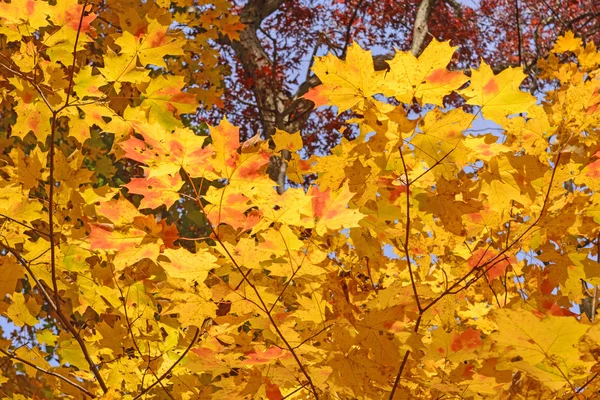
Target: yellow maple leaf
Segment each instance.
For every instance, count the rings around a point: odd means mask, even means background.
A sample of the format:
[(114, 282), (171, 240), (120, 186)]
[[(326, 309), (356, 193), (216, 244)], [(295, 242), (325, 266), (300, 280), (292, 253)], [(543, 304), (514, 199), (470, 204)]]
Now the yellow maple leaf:
[(526, 76), (520, 68), (508, 68), (496, 75), (495, 76), (490, 66), (483, 61), (478, 69), (472, 71), (471, 81), (470, 86), (458, 92), (467, 98), (467, 104), (481, 106), (481, 111), (484, 117), (492, 120), (502, 125), (508, 115), (525, 112), (536, 103), (535, 97), (528, 93), (522, 91), (518, 88)]
[(517, 310), (501, 309), (494, 314), (499, 331), (492, 336), (498, 345), (499, 355), (508, 359), (519, 356), (522, 361), (516, 361), (510, 364), (537, 378), (543, 384), (554, 390), (558, 390), (570, 384), (569, 380), (584, 376), (593, 362), (581, 360), (578, 348), (581, 337), (586, 333), (589, 327), (572, 317), (561, 317), (549, 315), (542, 318), (529, 311), (522, 309)]
[(493, 157), (501, 153), (511, 151), (510, 148), (502, 144), (496, 142), (497, 138), (491, 134), (474, 137), (469, 137), (464, 140), (464, 145), (473, 151), (469, 154), (469, 160), (467, 161), (473, 162), (477, 160), (489, 161)]
[(185, 39), (172, 35), (167, 34), (169, 27), (168, 25), (162, 25), (158, 20), (148, 19), (149, 23), (145, 34), (136, 36), (126, 31), (114, 42), (121, 47), (121, 54), (131, 56), (138, 57), (143, 66), (150, 64), (165, 68), (167, 67), (164, 61), (164, 56), (168, 55), (175, 56), (184, 54), (183, 47), (185, 44)]
[(447, 67), (456, 48), (449, 45), (449, 42), (439, 42), (434, 39), (417, 59), (411, 52), (398, 52), (389, 63), (391, 72), (386, 76), (386, 82), (384, 86), (384, 94), (394, 97), (404, 103), (412, 103), (414, 97), (421, 104), (432, 104), (443, 106), (443, 98), (464, 84), (469, 79), (461, 72), (448, 71)]
[(583, 43), (581, 39), (575, 36), (573, 32), (569, 30), (559, 37), (557, 39), (552, 50), (553, 53), (563, 53), (569, 51), (578, 53), (582, 48)]
[(205, 249), (199, 249), (195, 254), (188, 251), (177, 251), (173, 249), (165, 249), (162, 254), (168, 258), (170, 262), (164, 261), (159, 261), (159, 263), (170, 276), (183, 279), (189, 282), (195, 281), (201, 283), (206, 279), (210, 270), (217, 267), (216, 263), (217, 259)]
[(363, 109), (366, 101), (368, 103), (373, 95), (380, 93), (384, 75), (382, 71), (376, 72), (374, 69), (371, 52), (362, 49), (358, 44), (354, 43), (348, 47), (346, 59), (342, 60), (331, 54), (316, 58), (312, 69), (322, 82), (322, 87), (319, 92), (328, 98), (332, 104), (338, 106), (338, 113), (354, 108)]
[(287, 150), (293, 152), (302, 149), (303, 145), (302, 137), (299, 132), (291, 134), (281, 130), (277, 130), (275, 134), (272, 137), (276, 147), (274, 151)]
[(328, 189), (322, 192), (315, 186), (311, 187), (309, 195), (313, 196), (312, 201), (312, 206), (314, 218), (314, 225), (316, 232), (320, 235), (325, 234), (328, 229), (333, 230), (344, 228), (356, 227), (364, 215), (357, 210), (348, 208), (348, 205), (354, 194), (350, 192), (347, 182), (343, 187), (338, 190)]
[(32, 314), (28, 306), (32, 306), (32, 302), (37, 305), (35, 301), (31, 298), (26, 302), (23, 294), (19, 292), (11, 294), (12, 304), (7, 308), (6, 314), (12, 321), (15, 325), (20, 326), (28, 325), (31, 326), (35, 326), (38, 322), (37, 318)]

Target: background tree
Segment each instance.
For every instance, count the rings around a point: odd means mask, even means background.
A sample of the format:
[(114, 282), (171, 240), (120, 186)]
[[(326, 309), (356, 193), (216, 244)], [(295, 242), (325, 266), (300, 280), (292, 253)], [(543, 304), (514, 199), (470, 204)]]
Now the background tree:
[[(569, 1), (552, 0), (482, 1), (429, 0), (417, 1), (372, 1), (368, 0), (312, 2), (275, 0), (271, 1), (253, 0), (238, 4), (241, 21), (246, 24), (237, 42), (220, 37), (219, 42), (227, 63), (233, 62), (232, 73), (226, 80), (226, 93), (224, 106), (215, 109), (216, 113), (200, 114), (213, 123), (225, 115), (241, 127), (245, 139), (260, 132), (268, 138), (277, 128), (291, 133), (301, 130), (307, 154), (326, 153), (340, 140), (347, 116), (339, 116), (329, 108), (314, 109), (314, 104), (301, 97), (310, 89), (318, 86), (319, 80), (310, 70), (312, 56), (332, 53), (343, 59), (349, 44), (355, 41), (365, 48), (373, 49), (376, 70), (385, 70), (395, 48), (418, 55), (432, 38), (442, 41), (450, 40), (452, 45), (459, 47), (450, 67), (467, 71), (484, 59), (497, 72), (509, 67), (522, 65), (529, 77), (524, 84), (534, 93), (541, 94), (545, 88), (535, 67), (538, 60), (546, 57), (557, 37), (570, 30), (587, 42), (600, 43), (600, 5), (593, 0)], [(449, 105), (458, 98), (447, 98)], [(346, 130), (347, 138), (353, 134), (352, 130)]]

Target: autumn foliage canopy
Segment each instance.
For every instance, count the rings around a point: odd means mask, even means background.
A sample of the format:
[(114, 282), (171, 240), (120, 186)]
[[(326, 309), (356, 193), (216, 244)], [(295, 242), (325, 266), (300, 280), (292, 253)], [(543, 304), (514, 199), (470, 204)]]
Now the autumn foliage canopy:
[[(535, 64), (536, 78), (546, 86), (535, 96), (521, 86), (526, 76), (521, 66), (494, 69), (483, 60), (474, 68), (455, 68), (456, 46), (434, 39), (417, 52), (398, 51), (379, 69), (370, 51), (350, 42), (340, 57), (330, 53), (313, 57), (312, 71), (317, 82), (300, 97), (313, 108), (328, 107), (346, 116), (346, 129), (353, 132), (325, 152), (307, 152), (300, 132), (274, 131), (247, 139), (227, 117), (212, 127), (193, 117), (198, 105), (220, 105), (225, 68), (215, 42), (242, 43), (245, 27), (230, 4), (221, 1), (204, 8), (162, 1), (130, 2), (14, 0), (0, 3), (0, 327), (0, 392), (4, 399), (368, 399), (507, 399), (596, 399), (600, 388), (600, 328), (596, 316), (600, 273), (600, 54), (593, 43), (567, 29)], [(277, 190), (271, 171), (276, 163), (285, 166), (285, 190)], [(472, 126), (485, 120), (483, 130)]]

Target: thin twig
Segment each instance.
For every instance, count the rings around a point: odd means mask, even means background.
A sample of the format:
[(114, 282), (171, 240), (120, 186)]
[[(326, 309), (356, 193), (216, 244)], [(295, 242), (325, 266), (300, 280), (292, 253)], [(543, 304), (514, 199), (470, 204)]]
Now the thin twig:
[(404, 251), (408, 266), (411, 283), (416, 304), (420, 314), (422, 313), (422, 308), (420, 302), (412, 269), (412, 264), (410, 259), (409, 248), (410, 231), (411, 227), (410, 218), (410, 184), (408, 181), (408, 171), (403, 154), (402, 143), (399, 147), (399, 151), (406, 181), (406, 205), (407, 209), (406, 212), (405, 235), (405, 239), (403, 245)]
[[(115, 278), (114, 271), (112, 277), (116, 287), (118, 288), (122, 301), (127, 328), (128, 330), (135, 348), (142, 359), (145, 358), (139, 347), (136, 340), (133, 332), (131, 323), (128, 315), (127, 308), (127, 301), (129, 294), (129, 289), (127, 294), (127, 298), (125, 298), (122, 290)], [(150, 367), (151, 360), (148, 356), (148, 363), (147, 368), (155, 378), (158, 382), (158, 377), (154, 370)], [(170, 399), (175, 400), (171, 394), (161, 381), (160, 384), (161, 387)], [(143, 391), (143, 378), (141, 386)]]
[(86, 0), (83, 5), (73, 51), (73, 61), (69, 77), (69, 89), (66, 100), (65, 105), (59, 109), (52, 111), (52, 119), (49, 148), (49, 181), (48, 204), (48, 217), (49, 231), (50, 253), (51, 275), (54, 300), (54, 307), (57, 314), (65, 327), (73, 336), (78, 343), (89, 366), (91, 371), (96, 378), (104, 393), (108, 393), (108, 388), (91, 357), (85, 343), (79, 333), (73, 326), (68, 319), (62, 312), (60, 302), (61, 301), (58, 289), (58, 283), (56, 271), (56, 261), (55, 248), (56, 244), (54, 234), (54, 196), (55, 180), (54, 176), (55, 168), (54, 164), (55, 148), (55, 138), (57, 126), (58, 113), (68, 105), (69, 93), (73, 83), (73, 73), (76, 63), (76, 54), (79, 37), (87, 4)]
[(340, 57), (340, 58), (344, 59), (346, 55), (347, 50), (351, 38), (351, 34), (352, 26), (354, 23), (357, 17), (361, 7), (364, 0), (359, 0), (350, 19), (346, 29), (344, 45), (342, 49), (342, 53)]
[(64, 104), (61, 108), (56, 111), (59, 112), (68, 106), (70, 97), (74, 82), (73, 80), (76, 63), (77, 47), (85, 14), (85, 9), (87, 5), (88, 0), (84, 0), (78, 26), (74, 43), (73, 54), (73, 59), (71, 67), (68, 78), (68, 86), (66, 94), (66, 99)]
[(585, 384), (584, 384), (579, 388), (575, 391), (575, 393), (568, 399), (570, 400), (576, 397), (578, 397), (578, 394), (582, 392), (593, 380), (595, 380), (598, 375), (598, 373), (595, 373), (591, 378), (587, 380)]
[(29, 229), (41, 235), (48, 236), (49, 234), (24, 223), (17, 220), (4, 214), (0, 213), (0, 217), (5, 218), (11, 221)]
[(6, 356), (17, 361), (27, 365), (41, 372), (59, 379), (77, 389), (92, 399), (95, 398), (95, 395), (83, 387), (78, 384), (55, 372), (44, 369), (31, 362), (21, 358), (15, 355), (0, 348), (0, 352)]
[(376, 293), (377, 295), (378, 291), (378, 288), (374, 281), (372, 277), (371, 271), (369, 263), (369, 258), (366, 256), (365, 255), (366, 265), (367, 271), (369, 279), (371, 282), (372, 286)]
[(515, 0), (515, 8), (516, 26), (518, 45), (518, 55), (519, 65), (521, 66), (523, 65), (522, 54), (522, 43), (521, 36), (520, 19), (520, 15), (519, 4), (518, 0)]
[[(595, 319), (597, 302), (598, 292), (598, 285), (595, 285), (594, 287), (593, 300), (592, 298), (591, 322), (594, 323)], [(596, 242), (597, 242), (597, 263), (599, 263), (600, 265), (600, 233), (599, 235)]]
[[(555, 160), (550, 179), (540, 213), (533, 223), (528, 227), (515, 239), (505, 248), (492, 258), (480, 265), (480, 263), (486, 253), (482, 256), (476, 266), (455, 282), (442, 293), (423, 308), (419, 307), (419, 314), (414, 331), (417, 331), (424, 313), (436, 304), (447, 295), (456, 293), (467, 288), (479, 279), (498, 263), (506, 260), (505, 253), (517, 243), (536, 226), (544, 215), (548, 204), (555, 177), (564, 147), (559, 151)], [(407, 351), (400, 366), (388, 400), (393, 399), (396, 390), (398, 386), (409, 355), (411, 351)], [(462, 282), (466, 281), (471, 274), (475, 274), (474, 278), (467, 282), (464, 287), (458, 288)], [(403, 156), (401, 151), (401, 158), (404, 164)], [(571, 382), (567, 378), (567, 382), (572, 386)], [(407, 187), (407, 196), (409, 196), (409, 191)], [(408, 235), (404, 241), (408, 242)], [(407, 249), (407, 243), (405, 243), (405, 249)], [(413, 292), (416, 289), (413, 285)], [(409, 272), (410, 270), (410, 260), (409, 262)], [(404, 165), (405, 171), (406, 176), (406, 168)]]
[[(551, 188), (553, 184), (557, 169), (562, 153), (562, 151), (558, 153), (551, 176), (548, 189), (539, 215), (533, 223), (526, 229), (504, 249), (495, 256), (481, 265), (477, 265), (466, 274), (455, 282), (448, 290), (452, 291), (455, 289), (472, 274), (477, 272), (495, 262), (500, 258), (511, 248), (517, 243), (536, 226), (544, 215), (547, 206)], [(445, 290), (441, 295), (434, 299), (431, 303), (424, 307), (424, 312), (429, 309), (444, 297), (447, 293)]]
[(149, 391), (155, 386), (161, 382), (164, 378), (168, 376), (171, 372), (182, 360), (189, 351), (194, 344), (195, 344), (200, 332), (200, 328), (196, 327), (196, 331), (192, 340), (189, 345), (175, 362), (170, 366), (168, 370), (159, 377), (157, 381), (156, 381), (145, 389), (140, 392), (133, 400), (137, 400)]
[[(396, 390), (400, 382), (403, 371), (407, 363), (408, 358), (411, 352), (410, 350), (407, 350), (400, 366), (390, 393), (389, 400), (393, 400), (395, 393)], [(413, 330), (415, 332), (417, 332), (421, 322), (422, 318), (422, 313), (417, 319), (415, 326)]]
[(293, 348), (284, 336), (272, 315), (269, 311), (269, 308), (260, 294), (256, 286), (243, 273), (241, 267), (237, 262), (226, 246), (225, 246), (210, 220), (208, 220), (208, 213), (206, 212), (191, 178), (188, 173), (188, 179), (193, 189), (197, 196), (197, 203), (206, 217), (210, 228), (215, 237), (215, 239), (223, 249), (234, 266), (243, 277), (246, 282), (254, 292), (262, 306), (261, 311), (265, 312), (273, 327), (278, 335), (284, 343), (294, 358), (301, 371), (308, 381), (314, 396), (318, 400), (318, 393), (314, 384), (310, 376)]
[(296, 349), (302, 346), (303, 344), (319, 335), (323, 332), (328, 329), (332, 326), (336, 324), (334, 323), (327, 326), (326, 326), (314, 334), (310, 336), (297, 345), (292, 348)]

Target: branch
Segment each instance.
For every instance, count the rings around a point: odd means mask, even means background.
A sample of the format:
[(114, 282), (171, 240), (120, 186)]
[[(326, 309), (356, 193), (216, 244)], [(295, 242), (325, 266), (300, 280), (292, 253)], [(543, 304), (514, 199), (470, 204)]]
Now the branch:
[[(48, 204), (48, 217), (49, 231), (50, 253), (51, 275), (54, 301), (52, 303), (49, 297), (45, 298), (51, 305), (66, 329), (70, 332), (77, 342), (92, 372), (96, 378), (104, 393), (108, 392), (108, 388), (91, 357), (85, 343), (78, 332), (62, 312), (61, 310), (56, 271), (56, 261), (55, 250), (56, 244), (54, 234), (54, 193), (55, 185), (54, 172), (55, 138), (57, 126), (58, 113), (68, 105), (69, 93), (67, 93), (67, 99), (64, 105), (58, 110), (52, 110), (52, 119), (49, 148), (49, 181)], [(87, 0), (85, 0), (83, 5), (73, 51), (73, 61), (69, 77), (69, 92), (73, 82), (73, 75), (76, 62), (76, 55), (77, 45), (87, 4)], [(47, 292), (43, 291), (47, 297)], [(31, 273), (31, 269), (27, 270)]]
[(207, 218), (208, 214), (205, 210), (192, 179), (188, 174), (188, 179), (193, 189), (197, 196), (197, 203), (207, 219), (208, 224), (214, 236), (216, 241), (223, 249), (233, 264), (237, 271), (241, 274), (243, 278), (253, 291), (258, 299), (262, 307), (261, 310), (265, 313), (276, 332), (294, 358), (299, 367), (299, 368), (307, 380), (316, 399), (318, 400), (319, 398), (316, 388), (311, 378), (306, 369), (300, 360), (294, 349), (287, 340), (279, 328), (268, 307), (257, 288), (252, 281), (249, 280), (248, 276), (244, 274), (240, 266), (227, 247), (225, 246), (210, 220)]
[(27, 365), (41, 372), (59, 379), (79, 390), (92, 399), (96, 397), (93, 394), (83, 387), (78, 384), (55, 372), (46, 370), (28, 361), (17, 356), (2, 349), (0, 349), (0, 352), (10, 358)]
[(57, 110), (57, 113), (68, 106), (71, 93), (74, 81), (73, 80), (76, 61), (77, 47), (85, 14), (85, 9), (87, 5), (88, 0), (84, 0), (77, 30), (74, 44), (73, 53), (73, 59), (71, 67), (68, 78), (68, 88), (67, 88), (65, 104), (61, 108)]
[(361, 7), (364, 0), (359, 0), (350, 19), (346, 29), (344, 45), (342, 51), (341, 58), (345, 58), (347, 50), (351, 37), (351, 32), (352, 26), (354, 23), (357, 17)]
[(432, 8), (436, 0), (422, 0), (419, 6), (416, 16), (413, 28), (413, 34), (411, 50), (412, 54), (417, 58), (422, 52), (426, 37), (429, 32), (428, 27), (428, 21), (431, 14)]
[(14, 256), (30, 275), (41, 292), (45, 300), (56, 314), (63, 327), (69, 331), (77, 342), (83, 353), (85, 358), (89, 365), (92, 372), (96, 378), (104, 393), (108, 392), (108, 388), (99, 372), (90, 355), (85, 343), (78, 332), (60, 310), (50, 294), (45, 288), (40, 280), (35, 275), (31, 269), (28, 262), (15, 250), (8, 245), (9, 244), (0, 243), (6, 250)]
[(189, 345), (175, 362), (170, 366), (168, 370), (159, 377), (157, 381), (156, 381), (148, 387), (140, 392), (133, 400), (137, 400), (149, 391), (155, 386), (161, 382), (164, 378), (168, 376), (175, 367), (179, 364), (195, 343), (198, 337), (200, 332), (200, 328), (196, 327), (196, 331), (192, 340)]
[(518, 55), (519, 65), (523, 65), (522, 52), (522, 41), (521, 36), (520, 17), (519, 0), (515, 0), (515, 12), (516, 26), (518, 45)]
[(463, 14), (462, 11), (462, 7), (460, 3), (459, 4), (457, 0), (444, 0), (446, 4), (448, 4), (454, 11), (456, 15), (460, 18), (462, 18)]
[(29, 229), (39, 234), (47, 237), (48, 233), (42, 231), (35, 228), (35, 227), (28, 225), (13, 218), (7, 215), (0, 213), (0, 217), (5, 218), (11, 221)]
[[(410, 350), (407, 350), (405, 354), (402, 362), (400, 366), (390, 393), (389, 400), (393, 400), (395, 393), (401, 379), (402, 374), (405, 367), (407, 363), (408, 358), (411, 352)], [(421, 313), (417, 319), (415, 326), (413, 330), (415, 332), (417, 332), (421, 322), (422, 318), (422, 314)]]
[[(143, 360), (144, 356), (139, 347), (136, 340), (132, 329), (132, 325), (127, 312), (127, 300), (129, 293), (129, 289), (127, 294), (127, 298), (124, 297), (123, 292), (121, 288), (116, 280), (114, 276), (114, 270), (113, 273), (113, 280), (120, 293), (122, 301), (127, 328), (128, 330), (135, 348)], [(151, 373), (160, 384), (166, 395), (172, 400), (175, 400), (171, 394), (159, 379), (155, 372), (150, 365), (151, 360), (152, 359), (148, 358), (148, 362), (147, 369), (149, 369)], [(143, 378), (141, 386), (143, 391)]]
[[(486, 254), (482, 255), (477, 265), (462, 277), (455, 282), (436, 298), (426, 306), (422, 308), (417, 301), (417, 305), (419, 309), (419, 313), (414, 331), (417, 332), (422, 318), (425, 312), (446, 296), (450, 294), (455, 294), (467, 288), (483, 276), (496, 264), (506, 259), (505, 253), (516, 244), (539, 223), (544, 215), (547, 208), (557, 169), (563, 152), (566, 144), (559, 150), (555, 160), (548, 186), (540, 212), (540, 213), (533, 223), (525, 229), (522, 233), (500, 252), (495, 256), (481, 265), (478, 265)], [(394, 395), (411, 351), (407, 351), (402, 361), (390, 394), (389, 400), (393, 400)], [(410, 260), (409, 263), (409, 271), (411, 274), (411, 283), (413, 286), (413, 291), (416, 297), (416, 288), (413, 280), (412, 269), (410, 269)], [(466, 283), (464, 287), (458, 288), (461, 283), (467, 280), (472, 274), (476, 275)], [(408, 255), (407, 251), (408, 247), (405, 243), (405, 253)], [(409, 235), (406, 235), (405, 242), (408, 242)], [(409, 196), (409, 192), (407, 187), (407, 196)], [(409, 209), (407, 209), (407, 215), (409, 215)], [(403, 155), (401, 151), (401, 157), (403, 160)], [(407, 207), (410, 205), (407, 200)], [(566, 381), (572, 386), (569, 380)]]
[(403, 143), (399, 147), (399, 151), (403, 168), (406, 181), (406, 208), (407, 206), (406, 217), (405, 230), (406, 230), (404, 243), (403, 244), (404, 251), (408, 266), (411, 283), (412, 288), (413, 292), (419, 313), (421, 315), (423, 311), (420, 302), (412, 269), (412, 264), (410, 260), (409, 247), (410, 231), (411, 227), (410, 220), (410, 183), (408, 180), (408, 172), (406, 164), (404, 158), (402, 150)]
[(597, 378), (598, 374), (599, 373), (595, 373), (591, 378), (587, 380), (585, 384), (584, 384), (579, 388), (577, 389), (573, 395), (569, 397), (569, 400), (571, 400), (576, 397), (578, 397), (578, 394), (582, 392), (591, 382)]

